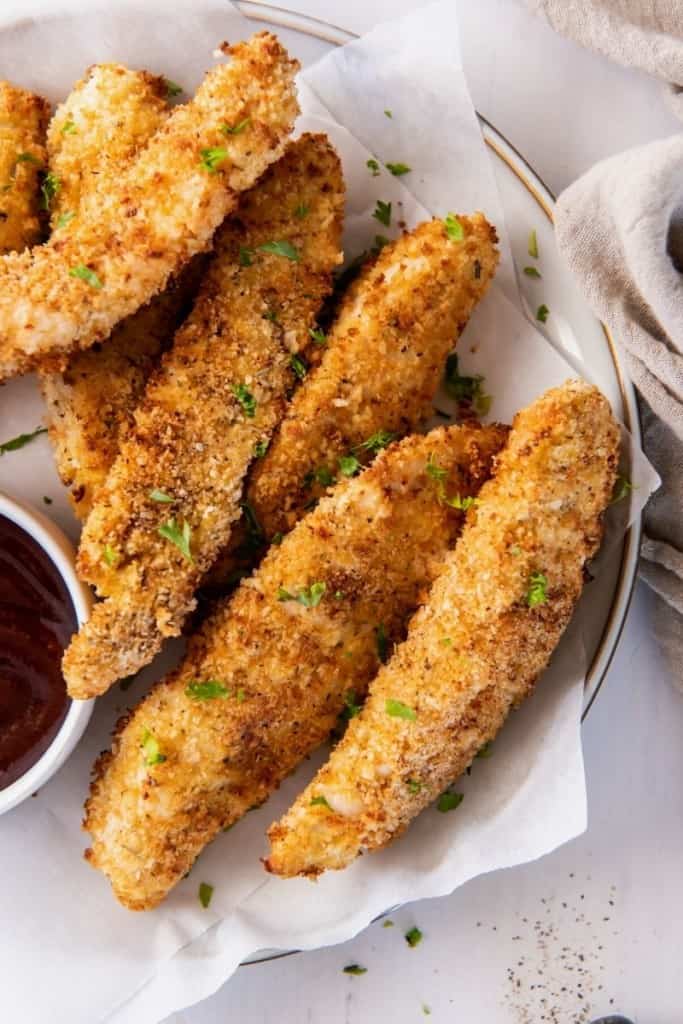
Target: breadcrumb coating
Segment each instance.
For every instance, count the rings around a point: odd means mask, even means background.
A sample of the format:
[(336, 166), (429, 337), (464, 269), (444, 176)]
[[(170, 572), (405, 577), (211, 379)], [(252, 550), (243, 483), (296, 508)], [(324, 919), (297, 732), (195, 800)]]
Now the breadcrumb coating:
[[(246, 497), (266, 538), (289, 530), (340, 472), (339, 458), (353, 453), (363, 463), (373, 456), (360, 446), (380, 430), (401, 436), (415, 429), (431, 412), (431, 404), (443, 372), (445, 360), (491, 281), (499, 260), (495, 230), (480, 213), (458, 217), (463, 230), (462, 241), (450, 240), (443, 221), (426, 222), (384, 247), (376, 261), (364, 269), (346, 294), (329, 334), (320, 364), (313, 369), (297, 391), (265, 457), (253, 467)], [(211, 587), (225, 583), (243, 562), (239, 548), (245, 527), (236, 530), (228, 548), (208, 579)]]
[[(107, 338), (116, 324), (152, 299), (195, 253), (206, 249), (216, 228), (237, 203), (239, 193), (251, 187), (268, 165), (281, 155), (298, 109), (293, 78), (298, 67), (271, 33), (259, 33), (250, 40), (224, 49), (232, 60), (209, 71), (193, 100), (175, 109), (141, 152), (104, 193), (98, 193), (97, 210), (75, 220), (69, 232), (57, 232), (49, 242), (26, 253), (0, 257), (0, 381), (49, 361), (51, 369), (62, 368), (69, 353)], [(246, 130), (232, 134), (229, 129), (246, 120)]]
[(516, 417), (507, 445), (498, 458), (493, 478), (483, 486), (460, 539), (432, 589), (428, 601), (411, 622), (407, 638), (371, 684), (369, 697), (360, 715), (354, 718), (329, 760), (280, 821), (268, 830), (272, 849), (265, 866), (279, 876), (316, 876), (325, 870), (344, 868), (363, 852), (379, 849), (402, 832), (416, 815), (458, 778), (484, 744), (493, 739), (511, 709), (529, 694), (566, 628), (583, 587), (585, 562), (595, 554), (602, 536), (601, 520), (613, 490), (618, 456), (619, 431), (607, 401), (596, 388), (582, 381), (570, 381), (544, 395)]
[(40, 175), (46, 164), (45, 136), (50, 109), (46, 99), (0, 80), (0, 256), (14, 252), (19, 253), (40, 241), (42, 233)]
[[(63, 669), (71, 697), (86, 698), (105, 691), (115, 680), (134, 673), (151, 660), (165, 637), (177, 635), (195, 604), (195, 591), (202, 577), (226, 543), (239, 511), (244, 476), (258, 445), (267, 442), (284, 412), (287, 394), (296, 379), (290, 360), (306, 345), (321, 304), (332, 288), (332, 270), (339, 264), (344, 192), (340, 161), (324, 135), (306, 135), (289, 146), (283, 159), (273, 166), (217, 234), (215, 254), (192, 311), (148, 385), (130, 431), (84, 527), (77, 567), (103, 598), (64, 654)], [(305, 201), (309, 212), (305, 218), (294, 217), (296, 203)]]
[[(363, 474), (337, 486), (265, 559), (253, 577), (243, 582), (232, 601), (224, 600), (191, 641), (184, 663), (168, 679), (157, 684), (137, 709), (119, 723), (111, 750), (97, 761), (84, 826), (93, 836), (87, 859), (109, 877), (116, 897), (131, 910), (156, 906), (189, 869), (208, 841), (270, 795), (287, 775), (327, 737), (345, 706), (354, 711), (381, 659), (402, 636), (409, 616), (423, 597), (461, 527), (464, 514), (446, 503), (444, 496), (476, 494), (506, 436), (507, 427), (442, 427), (425, 436), (413, 436), (383, 452)], [(163, 761), (149, 765), (140, 742), (149, 732)], [(437, 459), (447, 476), (443, 494), (427, 469)], [(215, 696), (193, 700), (198, 683)], [(317, 593), (307, 606), (296, 596)]]

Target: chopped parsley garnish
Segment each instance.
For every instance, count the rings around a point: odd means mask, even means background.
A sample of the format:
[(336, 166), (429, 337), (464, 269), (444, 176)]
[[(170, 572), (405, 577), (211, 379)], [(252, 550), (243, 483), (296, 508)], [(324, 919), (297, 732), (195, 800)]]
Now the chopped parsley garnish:
[(394, 927), (394, 923), (392, 919), (388, 919), (383, 922), (383, 928), (389, 928)]
[(452, 353), (447, 357), (444, 381), (445, 389), (449, 395), (457, 401), (471, 403), (478, 415), (486, 415), (490, 409), (492, 398), (484, 392), (483, 387), (485, 378), (481, 375), (468, 376), (460, 375), (458, 367), (458, 353)]
[(409, 792), (414, 795), (418, 794), (421, 791), (422, 785), (418, 780), (410, 778), (408, 779), (406, 784)]
[(356, 698), (355, 691), (349, 690), (344, 696), (344, 709), (342, 713), (345, 718), (350, 719), (357, 716), (362, 711), (362, 705), (356, 703)]
[(370, 251), (374, 255), (378, 255), (385, 246), (389, 244), (390, 239), (385, 236), (381, 235), (375, 235), (375, 243)]
[(252, 260), (253, 251), (247, 247), (241, 246), (239, 248), (239, 264), (244, 267), (251, 266), (253, 261)]
[(251, 118), (248, 117), (232, 126), (225, 124), (221, 126), (221, 132), (225, 135), (237, 135), (242, 133), (251, 124)]
[(303, 482), (305, 488), (310, 488), (315, 481), (326, 488), (336, 483), (336, 479), (332, 472), (325, 466), (321, 466), (307, 473)]
[(442, 814), (457, 808), (462, 802), (464, 798), (464, 794), (449, 791), (445, 791), (438, 799), (437, 804), (437, 808)]
[(373, 176), (379, 176), (380, 172), (380, 166), (377, 160), (373, 158), (367, 160), (366, 165), (371, 172)]
[(237, 384), (232, 387), (233, 393), (242, 407), (245, 415), (249, 418), (254, 418), (257, 406), (256, 400), (245, 384)]
[(253, 453), (255, 458), (263, 458), (265, 455), (269, 447), (270, 441), (266, 439), (256, 442), (253, 449)]
[(220, 698), (224, 699), (229, 696), (229, 692), (226, 686), (222, 683), (216, 680), (208, 680), (206, 681), (192, 681), (185, 689), (185, 694), (193, 700), (203, 701)]
[(373, 217), (380, 223), (387, 227), (390, 226), (392, 206), (391, 202), (384, 202), (381, 200), (376, 200), (376, 207), (373, 213)]
[(527, 603), (530, 608), (547, 603), (547, 589), (548, 581), (545, 575), (537, 572), (530, 576), (527, 594)]
[(172, 503), (175, 499), (173, 497), (164, 492), (156, 488), (149, 492), (149, 498), (157, 503), (166, 504)]
[(310, 210), (310, 206), (306, 203), (302, 202), (295, 207), (294, 212), (294, 216), (299, 219), (303, 219), (309, 214)]
[(462, 223), (455, 214), (449, 213), (444, 220), (447, 237), (452, 241), (459, 242), (464, 240), (464, 229)]
[(184, 88), (174, 81), (164, 77), (164, 84), (166, 88), (168, 98), (171, 98), (181, 94)]
[(40, 427), (30, 433), (21, 434), (7, 441), (0, 444), (0, 456), (8, 452), (19, 450), (31, 442), (35, 438), (40, 435), (47, 432), (47, 428)]
[(535, 229), (530, 232), (528, 240), (528, 255), (535, 259), (538, 259), (539, 253), (538, 247), (537, 236)]
[(422, 940), (423, 934), (417, 926), (413, 926), (404, 936), (407, 943), (411, 948), (416, 947)]
[(510, 549), (510, 553), (515, 557), (519, 557), (522, 553), (522, 548), (518, 545), (513, 545)]
[(527, 266), (523, 268), (523, 272), (526, 276), (537, 279), (541, 279), (542, 276), (536, 267), (532, 266)]
[(72, 134), (76, 133), (77, 129), (75, 124), (73, 120), (66, 120), (61, 129), (61, 134), (65, 135)]
[(324, 795), (319, 795), (315, 796), (311, 799), (311, 806), (322, 806), (330, 810), (332, 809)]
[(251, 539), (261, 542), (264, 538), (263, 529), (258, 519), (255, 511), (253, 507), (247, 500), (240, 504), (240, 508), (245, 516), (248, 532)]
[(445, 637), (441, 638), (440, 642), (443, 646), (450, 647), (452, 646), (453, 642), (451, 637)]
[(447, 470), (436, 463), (434, 459), (433, 453), (430, 453), (426, 467), (426, 471), (429, 477), (434, 480), (441, 483), (447, 478)]
[(546, 322), (549, 314), (549, 309), (546, 304), (541, 304), (538, 308), (536, 314), (536, 319), (544, 324)]
[(385, 627), (383, 623), (380, 623), (376, 628), (376, 648), (379, 661), (383, 664), (387, 662), (388, 658), (388, 640)]
[(69, 270), (69, 275), (84, 281), (92, 287), (98, 289), (102, 289), (102, 282), (96, 273), (91, 269), (84, 265), (79, 265)]
[(297, 602), (308, 608), (314, 608), (321, 602), (326, 590), (326, 583), (318, 581), (307, 587), (303, 587), (299, 589), (298, 593), (294, 594), (282, 587), (279, 588), (277, 596), (279, 601), (284, 602), (292, 600)]
[(56, 225), (57, 228), (61, 228), (65, 226), (73, 220), (76, 216), (75, 212), (71, 211), (65, 211), (58, 217)]
[(205, 148), (200, 150), (200, 166), (210, 174), (215, 174), (220, 166), (227, 158), (229, 154), (224, 148), (218, 147)]
[(269, 241), (257, 247), (259, 251), (279, 256), (295, 262), (299, 261), (300, 257), (299, 253), (295, 247), (287, 240), (281, 241)]
[(361, 470), (361, 463), (353, 454), (349, 455), (341, 456), (338, 461), (341, 474), (346, 477), (353, 477)]
[(385, 116), (391, 119), (393, 116), (393, 112), (389, 109), (385, 109), (384, 112)]
[(61, 182), (58, 176), (51, 172), (45, 174), (41, 187), (41, 205), (44, 210), (49, 210), (54, 199), (61, 189)]
[(616, 479), (612, 497), (610, 504), (615, 504), (622, 500), (634, 490), (634, 485), (624, 476), (620, 474)]
[(458, 493), (452, 497), (446, 499), (446, 502), (449, 506), (459, 510), (466, 511), (470, 508), (477, 505), (479, 502), (477, 498), (473, 496), (469, 496), (461, 497)]
[(185, 520), (181, 527), (174, 517), (159, 526), (157, 531), (160, 536), (174, 544), (188, 561), (193, 562), (190, 545), (191, 535), (191, 528), (189, 523)]
[(401, 176), (411, 171), (411, 167), (404, 163), (400, 162), (387, 162), (385, 165), (392, 175), (397, 176)]
[(414, 721), (417, 716), (415, 710), (400, 701), (391, 698), (387, 698), (385, 705), (386, 713), (393, 717)]
[(214, 886), (205, 882), (201, 882), (199, 886), (198, 895), (199, 901), (202, 907), (206, 910), (209, 906), (214, 892)]
[(278, 546), (281, 544), (284, 538), (284, 534), (280, 531), (277, 531), (273, 536), (271, 540), (271, 544)]
[(379, 430), (364, 441), (354, 447), (354, 451), (362, 450), (370, 452), (374, 454), (387, 447), (392, 441), (396, 439), (397, 435), (388, 431), (383, 430)]
[(351, 964), (343, 968), (343, 972), (350, 975), (358, 976), (367, 973), (367, 968), (361, 966), (357, 964)]
[(273, 310), (269, 310), (262, 315), (262, 319), (275, 323), (279, 323), (279, 320), (277, 312)]
[(327, 344), (327, 338), (324, 332), (319, 329), (309, 328), (309, 335), (317, 345), (324, 346)]
[(475, 756), (481, 759), (487, 759), (492, 756), (493, 750), (493, 745), (491, 741), (489, 741), (482, 746)]
[(142, 734), (140, 744), (144, 754), (146, 765), (151, 766), (162, 763), (166, 760), (166, 756), (161, 753), (158, 741), (146, 727)]
[(307, 375), (308, 368), (301, 356), (295, 354), (290, 357), (290, 366), (296, 376), (300, 380), (304, 380)]
[(236, 699), (238, 703), (242, 703), (246, 698), (246, 694), (243, 688), (239, 688), (236, 692)]
[(44, 504), (48, 506), (52, 504), (53, 503), (53, 499), (51, 497), (44, 495), (42, 501), (43, 499)]
[(431, 1015), (431, 1011), (430, 1007), (426, 1004), (422, 1004), (422, 1011), (425, 1016)]
[(102, 552), (102, 558), (109, 567), (115, 567), (120, 558), (119, 553), (108, 543), (104, 545)]
[(40, 160), (32, 154), (28, 152), (23, 152), (18, 154), (16, 158), (16, 163), (28, 163), (36, 165), (40, 165)]

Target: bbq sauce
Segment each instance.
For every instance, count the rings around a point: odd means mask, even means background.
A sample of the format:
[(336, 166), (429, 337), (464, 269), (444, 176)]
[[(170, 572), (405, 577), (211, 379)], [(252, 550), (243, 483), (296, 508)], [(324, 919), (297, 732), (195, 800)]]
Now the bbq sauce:
[(20, 777), (37, 761), (53, 740), (66, 716), (70, 702), (61, 670), (62, 655), (77, 627), (76, 615), (67, 589), (57, 570), (45, 552), (27, 533), (6, 517), (0, 516), (0, 791)]

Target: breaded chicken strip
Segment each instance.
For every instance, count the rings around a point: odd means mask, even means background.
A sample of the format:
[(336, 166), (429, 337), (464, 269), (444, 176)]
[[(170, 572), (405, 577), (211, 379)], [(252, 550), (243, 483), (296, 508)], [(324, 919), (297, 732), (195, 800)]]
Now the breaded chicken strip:
[(209, 71), (193, 100), (174, 109), (167, 121), (109, 189), (99, 194), (97, 209), (81, 220), (77, 218), (68, 232), (57, 232), (49, 242), (28, 254), (3, 256), (0, 260), (0, 380), (47, 362), (62, 367), (68, 354), (106, 338), (116, 324), (146, 303), (196, 253), (207, 248), (217, 226), (236, 205), (239, 193), (252, 186), (268, 165), (281, 155), (298, 109), (293, 78), (298, 67), (271, 33), (259, 33), (250, 40), (225, 49), (233, 60)]
[[(325, 135), (306, 135), (289, 146), (285, 155), (242, 200), (237, 215), (226, 222), (217, 236), (215, 255), (189, 318), (175, 336), (173, 346), (151, 378), (129, 434), (88, 519), (81, 541), (77, 567), (105, 600), (98, 604), (64, 656), (64, 671), (70, 694), (83, 699), (105, 691), (112, 682), (137, 671), (159, 651), (164, 637), (177, 635), (195, 603), (194, 593), (203, 575), (228, 540), (232, 524), (239, 514), (244, 475), (259, 446), (267, 442), (284, 412), (286, 397), (296, 379), (291, 360), (306, 346), (320, 306), (331, 289), (332, 271), (339, 262), (344, 193), (340, 162)], [(295, 217), (293, 208), (302, 201), (308, 209), (307, 217)]]
[(407, 638), (373, 682), (364, 710), (355, 718), (329, 760), (283, 818), (268, 831), (272, 846), (266, 868), (281, 876), (317, 875), (327, 869), (342, 869), (363, 852), (378, 849), (400, 834), (414, 817), (462, 773), (482, 746), (494, 738), (510, 710), (528, 695), (566, 628), (582, 589), (584, 566), (600, 546), (602, 516), (613, 491), (620, 433), (607, 402), (596, 388), (582, 381), (572, 381), (550, 391), (517, 416), (507, 445), (498, 458), (494, 477), (484, 485), (459, 542), (432, 589), (427, 604), (413, 617)]
[[(371, 456), (388, 436), (408, 433), (431, 413), (431, 403), (440, 380), (446, 357), (490, 283), (499, 259), (495, 230), (480, 213), (458, 217), (463, 237), (452, 241), (443, 221), (435, 220), (424, 223), (383, 248), (377, 260), (360, 274), (344, 299), (329, 334), (320, 364), (312, 370), (296, 393), (265, 457), (254, 466), (247, 492), (247, 501), (266, 539), (290, 529), (335, 478), (343, 473), (338, 459), (350, 455), (362, 462)], [(230, 547), (210, 577), (211, 586), (227, 580), (241, 562), (239, 547), (245, 536), (244, 524), (231, 540)]]
[(45, 136), (49, 113), (49, 106), (46, 99), (0, 80), (0, 255), (22, 251), (40, 241), (42, 230), (40, 215), (41, 204), (40, 173), (46, 166)]
[[(462, 524), (463, 514), (445, 499), (476, 494), (506, 436), (505, 427), (443, 427), (428, 435), (411, 437), (383, 453), (362, 475), (339, 486), (270, 553), (252, 578), (243, 582), (232, 601), (223, 601), (191, 642), (184, 663), (119, 724), (111, 753), (105, 753), (96, 765), (84, 826), (94, 837), (88, 859), (109, 877), (116, 897), (131, 910), (156, 906), (189, 869), (206, 843), (273, 792), (298, 763), (325, 740), (341, 713), (355, 714), (366, 687), (440, 567)], [(437, 461), (447, 476), (442, 490), (426, 468)]]
[(143, 71), (133, 71), (119, 64), (91, 65), (83, 79), (76, 84), (65, 102), (58, 107), (49, 125), (47, 137), (51, 197), (50, 208), (52, 230), (66, 228), (74, 230), (76, 217), (97, 216), (101, 200), (96, 194), (111, 188), (127, 162), (132, 159), (164, 122), (169, 112), (167, 101), (168, 87), (164, 79)]

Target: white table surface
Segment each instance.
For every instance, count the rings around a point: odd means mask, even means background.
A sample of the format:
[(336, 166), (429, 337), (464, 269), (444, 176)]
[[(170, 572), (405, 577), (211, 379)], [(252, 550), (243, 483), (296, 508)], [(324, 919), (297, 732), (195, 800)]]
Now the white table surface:
[[(613, 666), (584, 728), (590, 827), (585, 835), (536, 863), (476, 879), (447, 898), (410, 905), (393, 916), (395, 928), (375, 924), (348, 944), (242, 969), (210, 1000), (170, 1018), (167, 1024), (348, 1024), (479, 1021), (488, 1024), (579, 1023), (598, 1013), (623, 1012), (641, 1024), (680, 1024), (683, 1017), (683, 986), (678, 945), (683, 941), (683, 887), (680, 883), (679, 855), (683, 845), (683, 698), (675, 692), (652, 639), (652, 602), (646, 588), (639, 584)], [(659, 86), (641, 75), (618, 68), (557, 37), (513, 0), (461, 0), (465, 64), (475, 104), (526, 156), (548, 185), (558, 192), (599, 158), (681, 129), (660, 98)], [(283, 0), (281, 4), (361, 33), (381, 20), (424, 5), (416, 0)], [(417, 949), (408, 948), (402, 934), (415, 923), (425, 935)], [(341, 968), (355, 962), (368, 968), (362, 977), (345, 976)]]

